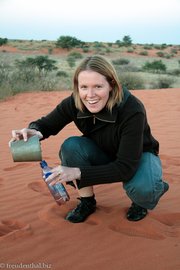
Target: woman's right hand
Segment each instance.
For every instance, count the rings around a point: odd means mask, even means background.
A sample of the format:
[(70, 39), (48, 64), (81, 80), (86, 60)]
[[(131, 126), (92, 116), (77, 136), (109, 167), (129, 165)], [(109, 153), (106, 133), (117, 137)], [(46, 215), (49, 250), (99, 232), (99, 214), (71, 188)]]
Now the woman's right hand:
[(12, 130), (12, 138), (9, 142), (9, 147), (11, 144), (11, 142), (18, 141), (18, 140), (22, 140), (26, 141), (31, 137), (35, 135), (39, 137), (40, 140), (41, 138), (42, 140), (43, 136), (41, 132), (34, 129), (22, 128), (24, 129), (18, 130)]

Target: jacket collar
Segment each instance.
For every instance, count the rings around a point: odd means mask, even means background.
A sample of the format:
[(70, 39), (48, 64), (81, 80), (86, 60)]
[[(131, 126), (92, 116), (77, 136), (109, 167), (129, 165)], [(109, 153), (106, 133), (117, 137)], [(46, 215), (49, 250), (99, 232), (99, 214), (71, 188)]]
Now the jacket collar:
[(77, 115), (77, 119), (83, 119), (92, 117), (104, 122), (115, 123), (116, 121), (117, 115), (120, 110), (122, 110), (122, 109), (128, 98), (131, 94), (130, 93), (127, 89), (128, 88), (123, 87), (123, 98), (122, 102), (121, 102), (117, 105), (113, 107), (112, 112), (112, 113), (106, 108), (103, 109), (99, 112), (94, 114), (89, 111), (86, 108), (83, 112), (79, 111), (78, 111)]
[(92, 117), (97, 119), (101, 121), (113, 123), (116, 121), (116, 115), (118, 115), (114, 112), (109, 112), (105, 107), (103, 110), (97, 113), (93, 114), (87, 110), (82, 111), (84, 112), (79, 111), (77, 115), (78, 120), (79, 119), (83, 119)]

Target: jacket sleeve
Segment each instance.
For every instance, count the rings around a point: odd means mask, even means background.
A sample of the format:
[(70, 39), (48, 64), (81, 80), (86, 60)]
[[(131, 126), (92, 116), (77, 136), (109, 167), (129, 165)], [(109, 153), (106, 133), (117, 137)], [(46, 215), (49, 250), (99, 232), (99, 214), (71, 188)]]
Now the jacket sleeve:
[(72, 96), (70, 96), (62, 101), (59, 105), (57, 105), (55, 109), (45, 116), (37, 120), (30, 123), (28, 127), (29, 128), (35, 129), (41, 132), (43, 136), (43, 139), (47, 138), (52, 135), (55, 135), (61, 130), (68, 124), (73, 120), (73, 112), (72, 114), (73, 108), (73, 103)]
[(80, 167), (81, 173), (80, 188), (92, 185), (104, 184), (108, 183), (119, 182), (125, 182), (131, 179), (135, 173), (138, 167), (139, 163), (143, 150), (143, 132), (145, 120), (145, 115), (142, 113), (137, 113), (127, 120), (123, 127), (120, 137), (119, 146), (117, 153), (116, 159), (112, 162), (105, 165), (95, 166), (84, 166)]

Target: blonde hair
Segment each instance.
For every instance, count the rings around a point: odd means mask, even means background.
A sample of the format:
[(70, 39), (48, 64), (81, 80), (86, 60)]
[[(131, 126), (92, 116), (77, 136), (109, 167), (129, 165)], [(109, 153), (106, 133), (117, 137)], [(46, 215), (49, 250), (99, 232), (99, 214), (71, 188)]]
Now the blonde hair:
[(81, 111), (83, 111), (84, 107), (84, 105), (81, 100), (79, 95), (78, 84), (78, 79), (79, 73), (83, 71), (88, 70), (94, 71), (104, 76), (112, 88), (112, 91), (110, 91), (110, 95), (106, 106), (111, 112), (114, 105), (119, 103), (122, 101), (123, 95), (122, 88), (120, 83), (116, 72), (112, 64), (107, 60), (103, 57), (98, 55), (93, 55), (95, 56), (86, 57), (88, 58), (84, 59), (76, 69), (74, 74), (73, 83), (73, 94), (75, 101), (76, 108), (80, 110)]

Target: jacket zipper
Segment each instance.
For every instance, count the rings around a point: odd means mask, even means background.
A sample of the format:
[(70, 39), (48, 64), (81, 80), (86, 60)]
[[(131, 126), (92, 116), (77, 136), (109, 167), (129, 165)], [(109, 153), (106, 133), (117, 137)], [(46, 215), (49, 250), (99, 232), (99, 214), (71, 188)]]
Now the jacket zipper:
[(96, 119), (100, 120), (100, 121), (108, 123), (115, 123), (115, 119), (114, 121), (110, 120), (103, 120), (105, 119), (101, 120), (103, 119), (96, 117), (98, 116), (93, 115), (91, 116), (81, 116), (77, 118), (80, 119), (84, 119), (88, 118), (93, 117), (93, 124), (96, 124)]
[(115, 123), (115, 120), (108, 120), (102, 119), (94, 115), (93, 116), (94, 120), (93, 118), (93, 122), (95, 125), (95, 119), (97, 119), (103, 122), (110, 123)]
[(93, 123), (95, 126), (96, 119), (95, 115), (93, 115)]

